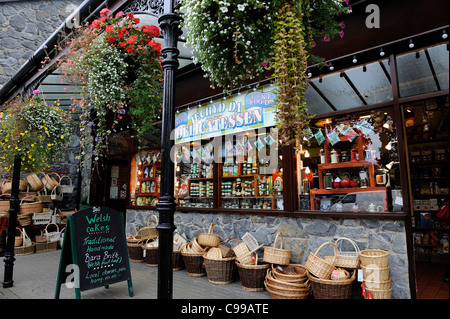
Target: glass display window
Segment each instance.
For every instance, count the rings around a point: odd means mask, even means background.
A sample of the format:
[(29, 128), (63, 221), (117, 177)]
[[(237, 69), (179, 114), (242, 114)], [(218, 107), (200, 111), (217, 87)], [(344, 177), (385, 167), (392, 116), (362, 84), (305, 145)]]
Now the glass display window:
[(150, 206), (154, 207), (158, 201), (160, 193), (161, 169), (161, 153), (159, 149), (143, 149), (135, 154), (132, 158), (131, 163), (131, 178), (130, 176), (131, 194), (130, 198), (132, 206)]
[(311, 121), (309, 138), (305, 138), (302, 144), (302, 149), (297, 159), (299, 173), (298, 178), (300, 200), (300, 210), (375, 212), (402, 211), (402, 204), (399, 164), (397, 149), (397, 138), (391, 109), (387, 108), (345, 115), (337, 117), (320, 119)]
[(175, 191), (179, 207), (240, 209), (283, 210), (283, 174), (281, 150), (278, 146), (278, 136), (275, 129), (264, 128), (217, 137), (208, 140), (196, 141), (176, 145), (175, 155), (176, 165), (176, 182)]

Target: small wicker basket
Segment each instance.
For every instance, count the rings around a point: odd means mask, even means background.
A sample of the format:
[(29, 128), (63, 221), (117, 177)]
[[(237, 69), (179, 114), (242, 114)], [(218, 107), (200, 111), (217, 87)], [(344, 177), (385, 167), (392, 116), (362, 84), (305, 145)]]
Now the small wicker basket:
[[(54, 178), (48, 174), (44, 174), (44, 175), (41, 179), (41, 181), (46, 188), (50, 191), (51, 191), (56, 187), (59, 185), (58, 181)], [(59, 179), (59, 175), (55, 173), (54, 174), (58, 176), (58, 180)]]
[(42, 212), (43, 208), (42, 206), (42, 202), (40, 202), (39, 198), (33, 197), (37, 200), (33, 202), (29, 202), (26, 200), (32, 196), (30, 196), (22, 199), (20, 203), (20, 214), (27, 215)]
[(38, 175), (34, 173), (27, 175), (26, 178), (29, 184), (30, 184), (34, 191), (38, 191), (42, 189), (44, 186), (44, 185)]
[[(267, 246), (264, 247), (264, 251), (263, 260), (268, 263), (276, 264), (281, 265), (287, 265), (290, 263), (291, 251), (289, 250), (283, 249), (283, 236), (281, 232), (278, 232), (275, 238), (273, 247)], [(280, 238), (280, 247), (276, 248), (277, 238)]]
[(151, 218), (154, 217), (156, 224), (154, 225), (158, 225), (158, 219), (156, 215), (153, 214), (149, 216), (147, 220), (147, 226), (140, 229), (139, 232), (141, 235), (145, 240), (149, 239), (153, 239), (158, 237), (158, 231), (156, 228), (156, 226), (149, 226)]
[(318, 256), (319, 251), (326, 245), (333, 245), (335, 252), (335, 257), (337, 253), (337, 249), (336, 245), (332, 242), (324, 242), (316, 251), (315, 253), (310, 252), (307, 260), (305, 266), (308, 271), (313, 275), (319, 278), (324, 279), (330, 279), (331, 274), (334, 269), (335, 271), (334, 263), (334, 259), (327, 261)]
[(388, 267), (388, 252), (383, 250), (375, 249), (367, 249), (359, 252), (359, 256), (361, 261), (362, 266), (377, 266), (383, 268)]
[[(335, 244), (338, 249), (336, 257), (330, 256), (325, 256), (324, 258), (327, 262), (332, 263), (333, 257), (334, 259), (333, 266), (337, 267), (349, 269), (355, 269), (359, 268), (360, 263), (359, 254), (359, 248), (357, 244), (352, 240), (348, 238), (342, 237), (337, 240)], [(353, 247), (355, 251), (342, 251), (342, 243), (345, 241), (349, 242)]]
[(226, 257), (231, 257), (235, 256), (235, 254), (233, 250), (229, 247), (227, 245), (230, 241), (235, 240), (236, 240), (237, 244), (239, 244), (239, 240), (235, 238), (230, 238), (224, 243), (226, 244), (219, 244), (218, 248), (220, 249), (223, 257), (228, 258)]
[(204, 247), (215, 247), (219, 246), (221, 239), (218, 235), (214, 235), (213, 232), (214, 226), (212, 222), (209, 227), (208, 233), (200, 233), (198, 236), (198, 244)]

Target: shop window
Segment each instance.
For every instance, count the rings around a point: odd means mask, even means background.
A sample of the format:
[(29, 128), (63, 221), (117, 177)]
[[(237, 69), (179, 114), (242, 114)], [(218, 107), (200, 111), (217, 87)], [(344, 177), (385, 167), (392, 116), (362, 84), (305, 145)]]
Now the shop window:
[(176, 194), (179, 207), (238, 209), (283, 210), (283, 175), (281, 150), (278, 146), (278, 138), (275, 130), (268, 128), (259, 129), (222, 136), (206, 141), (196, 141), (177, 145), (176, 154)]
[(391, 109), (385, 109), (362, 112), (333, 118), (329, 118), (311, 121), (309, 140), (304, 141), (302, 149), (297, 159), (299, 176), (300, 210), (375, 212), (401, 211), (403, 206), (400, 188), (400, 172), (397, 149), (396, 129), (393, 123), (392, 113)]
[(160, 149), (144, 149), (133, 155), (131, 159), (131, 170), (130, 183), (131, 193), (130, 200), (132, 206), (149, 206), (154, 208), (159, 200), (161, 176), (161, 154)]

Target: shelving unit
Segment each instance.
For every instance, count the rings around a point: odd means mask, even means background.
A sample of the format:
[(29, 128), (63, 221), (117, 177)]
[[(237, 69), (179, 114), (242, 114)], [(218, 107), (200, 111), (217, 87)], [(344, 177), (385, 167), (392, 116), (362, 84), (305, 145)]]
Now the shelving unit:
[(448, 141), (443, 139), (432, 139), (427, 141), (414, 141), (408, 143), (412, 199), (411, 212), (413, 222), (414, 242), (416, 258), (421, 259), (431, 260), (435, 253), (442, 249), (442, 244), (440, 240), (445, 237), (448, 239), (449, 228), (444, 222), (435, 217), (440, 207), (447, 203), (450, 194), (448, 181), (449, 179), (449, 156)]
[(160, 195), (161, 164), (158, 155), (159, 151), (149, 152), (149, 153), (157, 157), (150, 156), (146, 157), (146, 159), (140, 163), (137, 164), (137, 168), (138, 172), (137, 179), (136, 191), (135, 195), (136, 199), (136, 206), (150, 206), (154, 207), (156, 204)]
[[(250, 165), (247, 162), (247, 157), (241, 162), (232, 165), (233, 170), (224, 169), (225, 164), (219, 163), (219, 183), (221, 192), (219, 198), (219, 207), (228, 208), (261, 209), (277, 209), (277, 202), (283, 198), (282, 177), (280, 176), (274, 179), (271, 172), (264, 172), (265, 168), (252, 161)], [(232, 174), (231, 176), (223, 175), (229, 172)]]
[[(327, 140), (324, 142), (325, 164), (318, 164), (318, 172), (319, 188), (309, 190), (311, 208), (314, 209), (316, 195), (342, 195), (350, 193), (384, 192), (384, 195), (383, 211), (387, 211), (389, 206), (388, 187), (376, 187), (375, 170), (375, 164), (372, 162), (367, 160), (363, 160), (363, 155), (364, 157), (362, 138), (358, 135), (352, 143), (356, 148), (358, 156), (358, 160), (348, 161), (344, 162), (332, 163), (330, 159), (331, 153), (331, 148), (330, 144)], [(368, 187), (364, 188), (359, 187), (338, 188), (326, 189), (324, 183), (324, 179), (326, 171), (338, 171), (344, 169), (356, 169), (358, 168), (366, 170), (368, 181)], [(344, 137), (340, 137), (341, 141), (349, 143)]]

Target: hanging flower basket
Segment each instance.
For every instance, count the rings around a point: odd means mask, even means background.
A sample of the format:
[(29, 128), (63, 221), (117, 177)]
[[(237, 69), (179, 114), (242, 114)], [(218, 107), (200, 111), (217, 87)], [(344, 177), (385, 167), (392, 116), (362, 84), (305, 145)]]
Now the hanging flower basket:
[[(138, 137), (153, 130), (153, 122), (161, 111), (163, 82), (163, 74), (160, 62), (160, 53), (161, 45), (154, 40), (161, 35), (158, 27), (153, 25), (140, 25), (140, 20), (131, 13), (125, 15), (121, 11), (113, 17), (110, 10), (104, 8), (100, 13), (101, 17), (80, 28), (69, 45), (68, 52), (63, 59), (59, 61), (59, 67), (69, 83), (74, 83), (82, 87), (82, 98), (74, 101), (73, 107), (80, 107), (82, 114), (81, 118), (82, 152), (80, 158), (84, 157), (87, 148), (93, 146), (92, 155), (95, 163), (103, 155), (108, 146), (108, 139), (114, 129), (124, 117), (131, 117), (131, 124)], [(107, 122), (110, 117), (112, 122)], [(86, 164), (83, 158), (82, 164)]]

